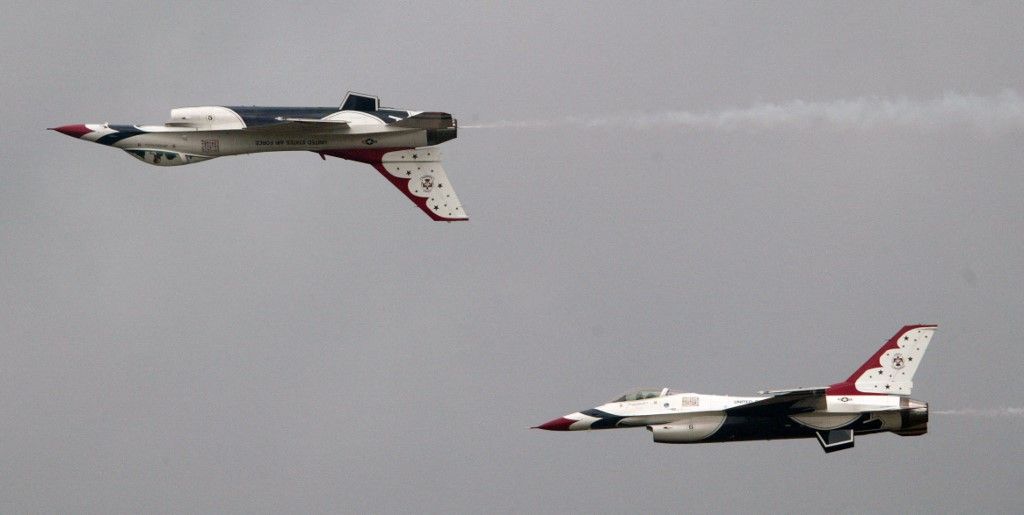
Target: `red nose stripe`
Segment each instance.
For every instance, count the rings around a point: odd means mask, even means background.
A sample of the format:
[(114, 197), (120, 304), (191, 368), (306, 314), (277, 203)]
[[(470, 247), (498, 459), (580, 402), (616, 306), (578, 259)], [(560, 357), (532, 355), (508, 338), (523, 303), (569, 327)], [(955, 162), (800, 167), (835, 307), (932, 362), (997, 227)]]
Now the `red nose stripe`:
[(555, 431), (569, 431), (569, 426), (578, 421), (561, 417), (534, 427), (541, 429)]
[(86, 134), (87, 134), (93, 131), (89, 129), (83, 124), (77, 124), (73, 125), (67, 125), (54, 128), (50, 128), (50, 130), (54, 130), (66, 135), (77, 138), (80, 138)]

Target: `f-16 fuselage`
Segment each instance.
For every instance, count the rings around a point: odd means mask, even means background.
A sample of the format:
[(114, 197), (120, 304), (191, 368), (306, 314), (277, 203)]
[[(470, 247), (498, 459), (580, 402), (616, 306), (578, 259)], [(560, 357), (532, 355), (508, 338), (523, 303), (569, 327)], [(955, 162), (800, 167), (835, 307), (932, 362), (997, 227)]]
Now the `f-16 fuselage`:
[(440, 163), (440, 151), (432, 147), (457, 137), (457, 123), (448, 113), (399, 110), (379, 107), (376, 97), (351, 93), (340, 108), (324, 107), (201, 106), (172, 109), (170, 119), (163, 125), (80, 124), (57, 127), (53, 129), (69, 136), (118, 148), (147, 163), (160, 166), (175, 166), (197, 163), (218, 157), (265, 152), (288, 151), (307, 151), (371, 164), (435, 220), (450, 221), (467, 219)]
[(927, 432), (928, 404), (909, 398), (913, 375), (935, 330), (935, 326), (906, 326), (844, 382), (825, 387), (760, 392), (760, 396), (740, 397), (677, 392), (667, 388), (638, 389), (600, 406), (560, 417), (536, 427), (547, 430), (567, 431), (632, 427), (647, 427), (653, 434), (654, 441), (662, 443), (693, 443), (796, 438), (816, 438), (827, 453), (854, 446), (854, 435), (889, 432), (904, 436), (920, 435)]

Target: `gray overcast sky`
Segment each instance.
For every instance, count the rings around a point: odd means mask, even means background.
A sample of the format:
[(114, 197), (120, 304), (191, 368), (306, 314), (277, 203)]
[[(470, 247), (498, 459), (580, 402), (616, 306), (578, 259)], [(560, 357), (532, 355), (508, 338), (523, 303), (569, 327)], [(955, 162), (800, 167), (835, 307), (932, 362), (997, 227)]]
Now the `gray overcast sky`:
[[(665, 511), (852, 512), (1023, 512), (1020, 378), (1024, 372), (1024, 173), (1024, 6), (1018, 2), (931, 3), (678, 3), (604, 4), (275, 3), (267, 7), (212, 2), (102, 3), (6, 2), (0, 26), (3, 121), (0, 134), (0, 512), (584, 512)], [(172, 107), (209, 104), (337, 105), (348, 89), (378, 94), (388, 106), (452, 112), (466, 128), (444, 147), (446, 167), (472, 220), (458, 224), (433, 224), (368, 166), (301, 153), (246, 156), (169, 169), (147, 166), (119, 152), (42, 130), (69, 122), (161, 123)], [(655, 445), (643, 429), (570, 434), (526, 430), (528, 426), (600, 403), (633, 386), (660, 385), (707, 393), (749, 394), (761, 388), (825, 384), (842, 380), (905, 322), (941, 324), (913, 392), (936, 410), (926, 437), (862, 437), (854, 450), (826, 456), (812, 440), (681, 446)]]

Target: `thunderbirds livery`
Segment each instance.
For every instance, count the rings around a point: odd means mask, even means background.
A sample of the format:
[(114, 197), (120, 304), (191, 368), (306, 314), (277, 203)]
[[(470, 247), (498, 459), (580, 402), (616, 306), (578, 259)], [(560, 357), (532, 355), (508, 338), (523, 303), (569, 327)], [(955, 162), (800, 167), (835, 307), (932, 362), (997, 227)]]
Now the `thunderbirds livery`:
[(303, 107), (211, 106), (175, 108), (165, 125), (78, 124), (56, 127), (51, 129), (73, 137), (118, 148), (149, 164), (164, 166), (192, 164), (218, 157), (263, 152), (286, 151), (312, 151), (324, 158), (331, 156), (370, 164), (435, 221), (455, 221), (468, 219), (441, 165), (441, 154), (436, 145), (457, 137), (457, 123), (449, 113), (400, 110), (380, 107), (377, 97), (350, 92), (340, 107)]
[(666, 388), (641, 389), (627, 393), (612, 401), (595, 408), (569, 414), (540, 425), (539, 429), (562, 431), (638, 427), (645, 427), (652, 432), (654, 441), (662, 443), (695, 443), (798, 438), (816, 438), (826, 453), (854, 447), (854, 435), (891, 432), (901, 436), (915, 436), (927, 433), (928, 403), (910, 399), (913, 376), (936, 330), (936, 325), (910, 325), (902, 328), (845, 381), (825, 387), (762, 391), (759, 396), (740, 397), (683, 393)]

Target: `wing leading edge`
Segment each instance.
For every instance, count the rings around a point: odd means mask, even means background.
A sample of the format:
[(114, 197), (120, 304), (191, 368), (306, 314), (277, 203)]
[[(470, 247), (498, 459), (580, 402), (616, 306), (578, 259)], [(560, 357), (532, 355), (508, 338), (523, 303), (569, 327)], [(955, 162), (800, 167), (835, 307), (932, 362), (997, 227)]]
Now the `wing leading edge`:
[(794, 404), (801, 401), (824, 396), (826, 392), (826, 387), (816, 387), (785, 390), (766, 391), (760, 393), (772, 395), (771, 396), (754, 402), (726, 409), (727, 412), (738, 414), (743, 413), (798, 413), (808, 411), (813, 411), (813, 408), (793, 408)]
[(275, 117), (275, 123), (246, 127), (242, 130), (249, 132), (264, 133), (271, 133), (280, 132), (284, 133), (305, 132), (312, 134), (335, 133), (346, 133), (351, 132), (351, 128), (348, 122), (342, 121), (325, 120), (305, 118), (281, 117)]

